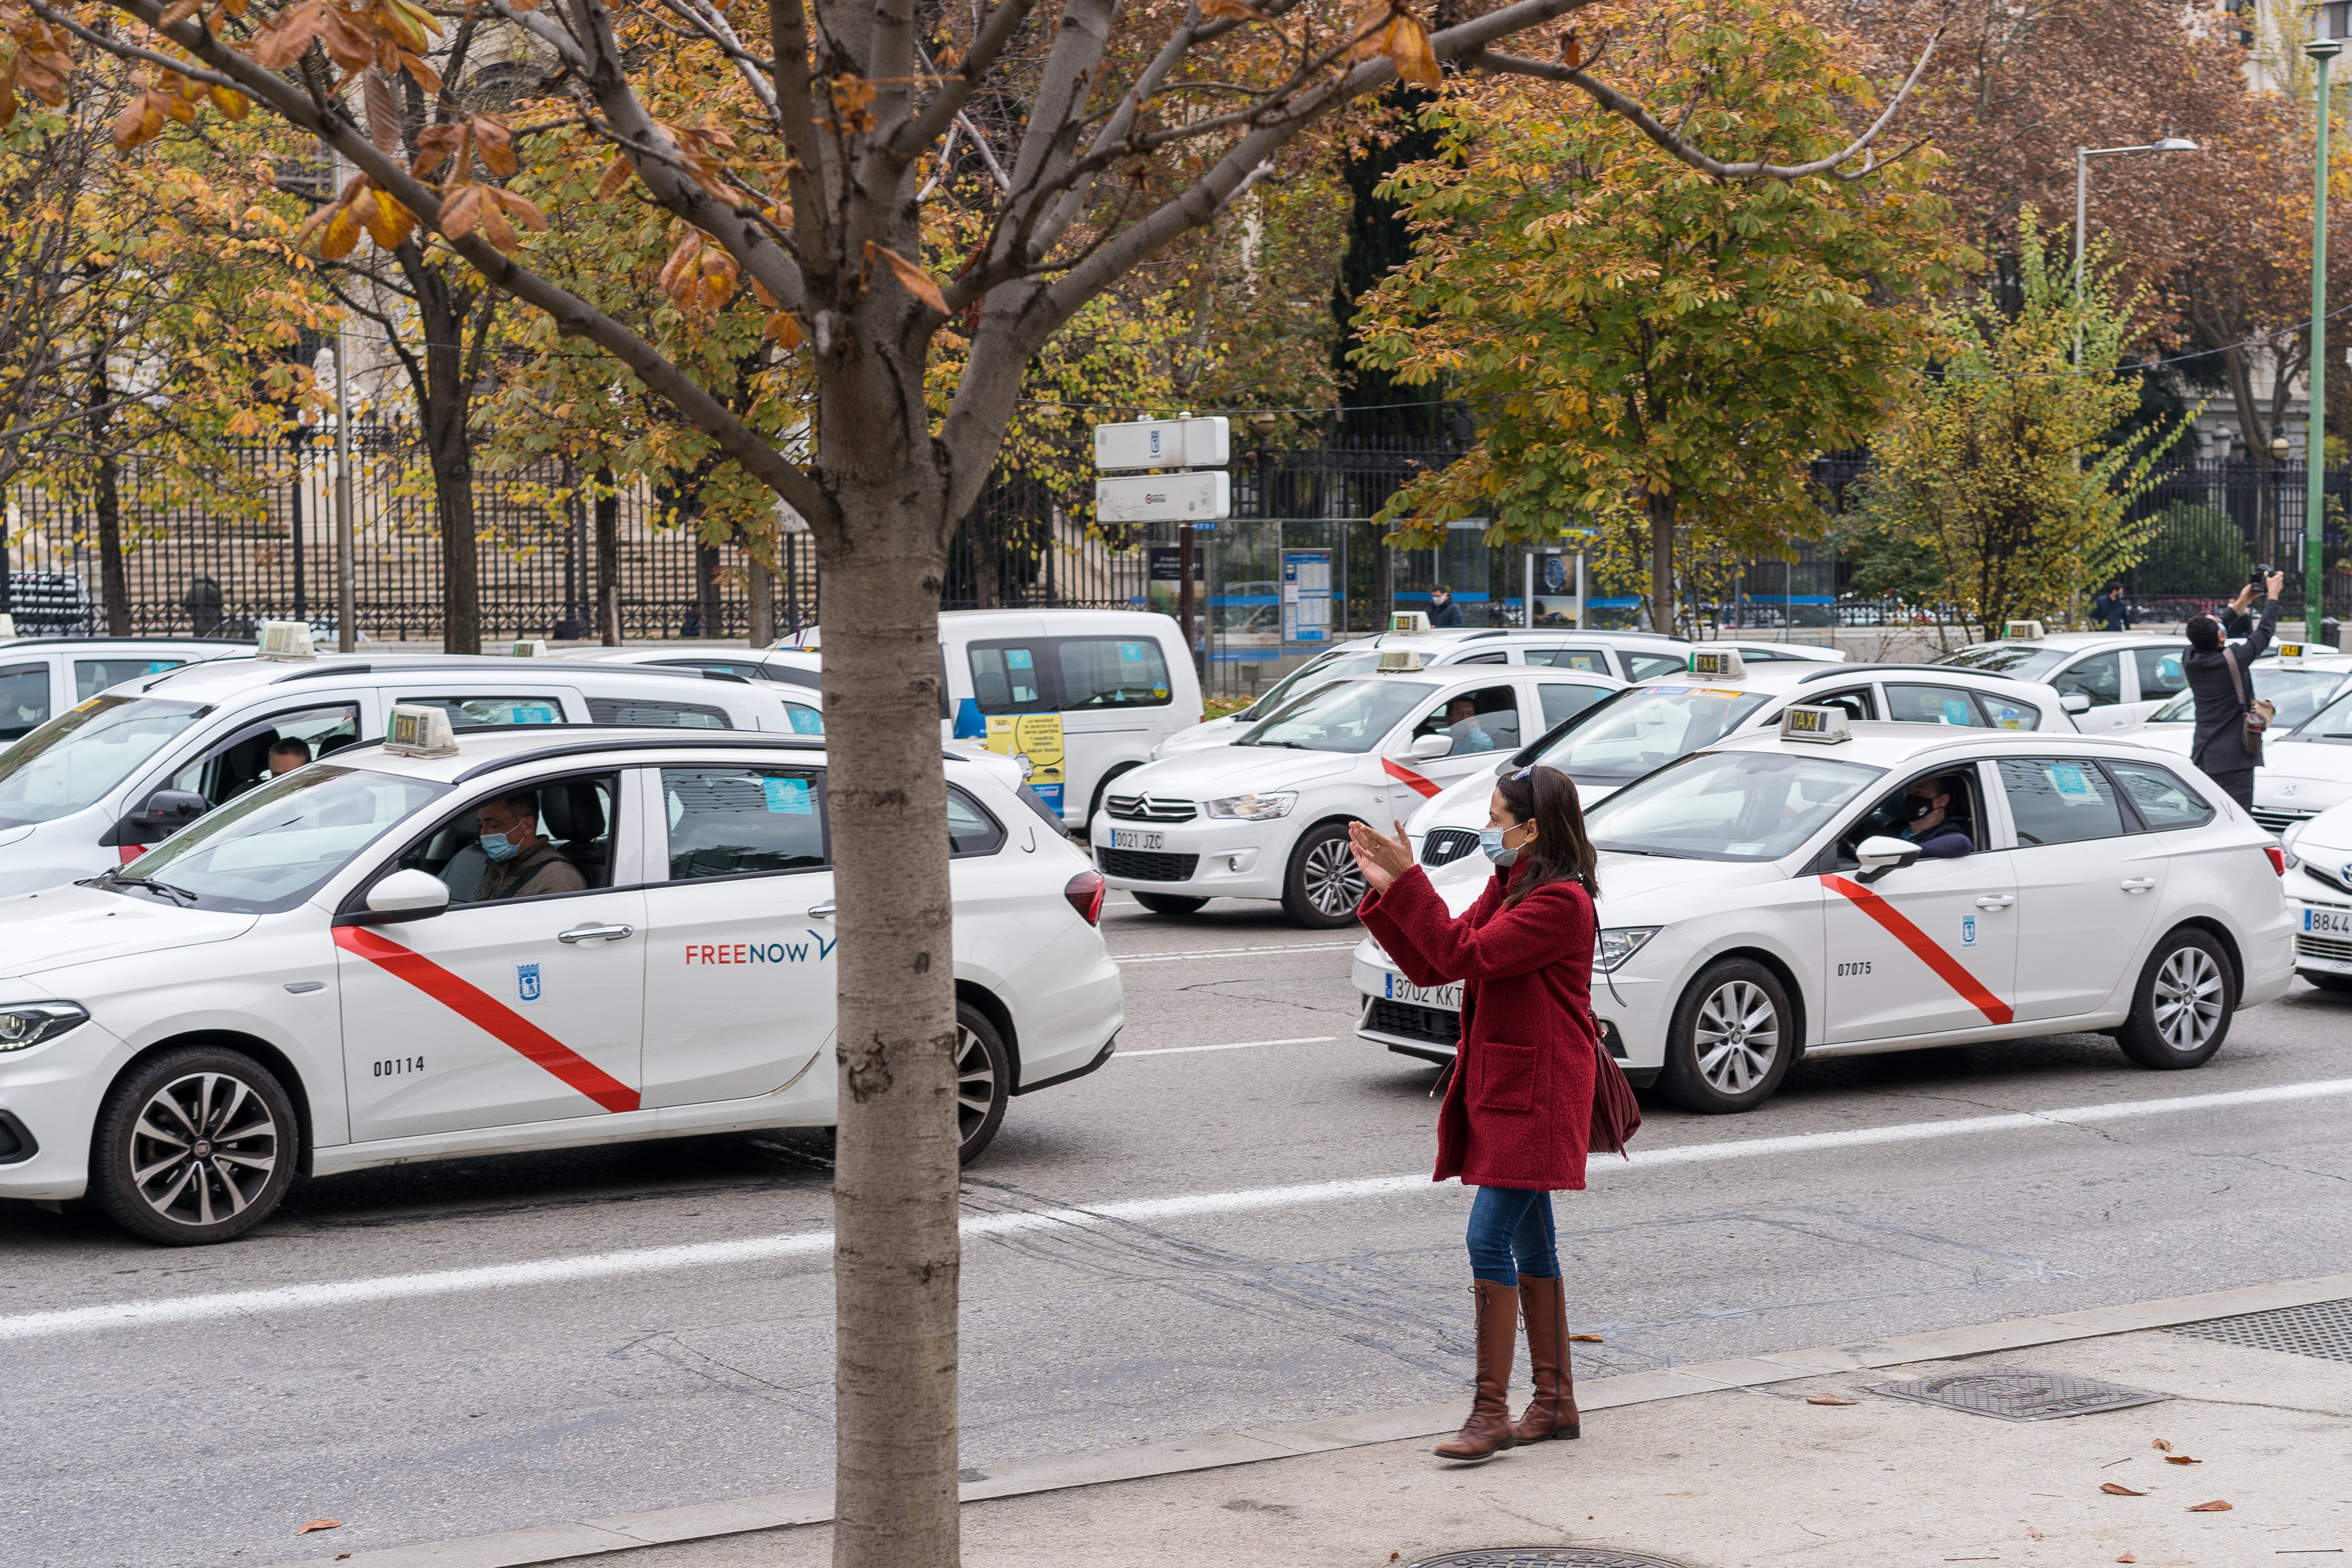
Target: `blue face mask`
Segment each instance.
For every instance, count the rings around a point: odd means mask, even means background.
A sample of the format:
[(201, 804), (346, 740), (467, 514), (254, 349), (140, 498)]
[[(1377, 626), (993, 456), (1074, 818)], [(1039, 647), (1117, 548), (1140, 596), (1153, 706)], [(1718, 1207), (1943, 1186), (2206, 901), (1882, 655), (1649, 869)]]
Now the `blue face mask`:
[(1489, 860), (1499, 867), (1507, 868), (1516, 863), (1521, 849), (1507, 847), (1504, 842), (1506, 834), (1516, 829), (1481, 828), (1479, 835), (1481, 850)]
[(479, 841), (488, 858), (493, 862), (502, 862), (512, 858), (520, 853), (520, 847), (504, 835), (486, 831), (480, 834)]

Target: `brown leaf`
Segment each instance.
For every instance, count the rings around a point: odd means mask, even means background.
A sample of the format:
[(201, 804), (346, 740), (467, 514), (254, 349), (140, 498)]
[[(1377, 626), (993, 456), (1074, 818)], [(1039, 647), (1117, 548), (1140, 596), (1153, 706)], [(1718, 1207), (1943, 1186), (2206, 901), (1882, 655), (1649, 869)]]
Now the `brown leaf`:
[[(420, 132), (415, 140), (416, 151), (411, 172), (420, 178), (427, 177), (455, 154), (463, 141), (464, 130), (457, 124), (436, 124)], [(461, 180), (466, 171), (453, 171)]]
[(444, 236), (454, 242), (471, 235), (481, 220), (484, 187), (467, 183), (443, 199), (438, 227)]
[(482, 203), (479, 220), (481, 234), (503, 254), (512, 255), (520, 247), (520, 239), (503, 212), (494, 201)]
[(118, 153), (127, 153), (160, 134), (163, 124), (163, 112), (154, 105), (152, 93), (144, 93), (129, 103), (111, 126), (113, 144)]
[(203, 0), (173, 0), (173, 4), (163, 12), (154, 25), (160, 28), (169, 27), (185, 20), (199, 9)]
[(2203, 1503), (2190, 1506), (2185, 1511), (2202, 1512), (2217, 1512), (2232, 1510), (2232, 1505), (2225, 1500), (2215, 1500)]
[(1568, 1336), (1569, 1340), (1574, 1342), (1583, 1342), (1599, 1343), (1605, 1342), (1602, 1335), (1596, 1333), (1575, 1333)]
[(1578, 28), (1570, 28), (1560, 35), (1559, 39), (1559, 56), (1562, 63), (1571, 69), (1581, 68), (1585, 57)]
[(714, 310), (727, 302), (732, 296), (740, 272), (740, 265), (730, 252), (716, 245), (705, 246), (700, 258), (698, 302), (704, 310)]
[(1442, 87), (1443, 79), (1425, 26), (1411, 11), (1401, 6), (1388, 27), (1384, 51), (1396, 67), (1399, 77), (1408, 83), (1433, 90)]
[(767, 320), (763, 335), (775, 342), (786, 352), (795, 351), (803, 339), (798, 318), (790, 311), (777, 311)]
[(271, 18), (259, 28), (247, 51), (256, 63), (273, 70), (286, 68), (303, 54), (326, 25), (326, 7), (322, 0), (300, 0)]
[(400, 146), (402, 126), (400, 111), (389, 80), (382, 70), (372, 68), (361, 73), (364, 113), (369, 138), (377, 150), (387, 157), (396, 156)]
[(425, 60), (409, 52), (400, 51), (397, 56), (398, 68), (404, 71), (428, 94), (439, 94), (443, 85), (441, 77)]
[(2102, 1483), (2100, 1489), (2105, 1493), (2119, 1496), (2138, 1497), (2147, 1494), (2123, 1486), (2117, 1483), (2110, 1481)]
[(2120, 1563), (2137, 1563), (2137, 1558), (2131, 1552), (2127, 1551), (2118, 1556), (2116, 1561)]
[(2030, 1539), (2037, 1541), (2043, 1539), (2042, 1532), (2036, 1527), (2030, 1525), (2026, 1529), (2026, 1533)]
[(2168, 1452), (2171, 1451), (2172, 1446), (2168, 1440), (2160, 1437), (2152, 1440), (2151, 1447), (2156, 1449)]
[(616, 152), (604, 172), (594, 193), (594, 199), (601, 201), (609, 200), (618, 194), (635, 174), (634, 165), (625, 153)]
[(943, 317), (949, 313), (941, 290), (930, 276), (919, 266), (892, 249), (869, 240), (866, 245), (866, 257), (869, 265), (877, 257), (884, 261), (904, 289), (912, 297)]
[(469, 122), (474, 132), (479, 155), (486, 167), (499, 176), (510, 176), (519, 172), (520, 163), (511, 147), (511, 131), (494, 116), (474, 116)]
[(1842, 1397), (1836, 1394), (1825, 1393), (1809, 1396), (1806, 1401), (1809, 1405), (1830, 1406), (1849, 1406), (1856, 1405), (1858, 1402)]
[(1266, 20), (1264, 13), (1245, 0), (1202, 0), (1201, 13), (1206, 19), (1244, 22)]
[(751, 280), (751, 287), (756, 300), (764, 307), (772, 310), (781, 308), (781, 300), (755, 276)]
[(690, 266), (701, 248), (702, 236), (698, 230), (688, 232), (667, 259), (657, 278), (657, 287), (677, 299), (676, 281), (681, 270)]
[(307, 1522), (299, 1527), (294, 1533), (299, 1536), (315, 1531), (341, 1528), (343, 1521), (339, 1520), (320, 1518)]
[(323, 14), (319, 37), (329, 56), (337, 66), (347, 72), (356, 72), (377, 62), (376, 37), (358, 26), (343, 11), (330, 8)]
[(527, 198), (510, 191), (492, 189), (488, 196), (508, 217), (535, 231), (544, 231), (548, 226), (548, 220), (542, 210)]
[(2168, 1463), (2177, 1465), (2192, 1465), (2200, 1464), (2202, 1460), (2181, 1455), (2168, 1455), (2164, 1461)]

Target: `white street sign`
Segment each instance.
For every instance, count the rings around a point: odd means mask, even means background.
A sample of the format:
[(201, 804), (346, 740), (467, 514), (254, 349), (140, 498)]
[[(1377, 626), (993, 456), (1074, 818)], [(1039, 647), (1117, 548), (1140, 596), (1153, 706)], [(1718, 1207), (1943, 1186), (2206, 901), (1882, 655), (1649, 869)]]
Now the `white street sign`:
[(1220, 469), (1160, 475), (1107, 477), (1097, 479), (1097, 520), (1106, 523), (1211, 521), (1231, 516), (1230, 476)]
[(1224, 416), (1101, 425), (1094, 426), (1096, 467), (1105, 471), (1154, 468), (1217, 468), (1230, 462), (1229, 421)]

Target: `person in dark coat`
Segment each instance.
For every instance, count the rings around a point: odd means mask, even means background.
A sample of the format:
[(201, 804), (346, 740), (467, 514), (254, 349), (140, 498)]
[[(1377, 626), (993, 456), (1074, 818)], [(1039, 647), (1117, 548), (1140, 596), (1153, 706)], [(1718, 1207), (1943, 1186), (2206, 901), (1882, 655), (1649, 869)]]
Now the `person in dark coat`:
[(1433, 629), (1463, 627), (1465, 624), (1465, 613), (1459, 605), (1454, 601), (1450, 589), (1443, 584), (1432, 589), (1431, 599), (1430, 624)]
[(2185, 629), (2192, 648), (2182, 659), (2183, 674), (2194, 696), (2195, 727), (2190, 760), (2250, 813), (2253, 803), (2253, 771), (2259, 761), (2244, 745), (2243, 727), (2252, 691), (2250, 667), (2267, 651), (2278, 620), (2284, 574), (2272, 572), (2267, 578), (2260, 618), (2237, 647), (2225, 647), (2223, 625), (2211, 615), (2191, 617)]
[(2094, 598), (2092, 613), (2093, 619), (2109, 631), (2119, 633), (2128, 630), (2130, 616), (2122, 583), (2113, 581)]
[[(1426, 986), (1462, 982), (1460, 1040), (1439, 1115), (1435, 1182), (1456, 1178), (1477, 1190), (1467, 1227), (1475, 1320), (1475, 1394), (1470, 1416), (1455, 1436), (1434, 1450), (1445, 1458), (1479, 1460), (1520, 1443), (1580, 1436), (1568, 1348), (1564, 1289), (1555, 1248), (1550, 1193), (1583, 1189), (1598, 1059), (1591, 1005), (1596, 863), (1572, 781), (1557, 769), (1533, 764), (1500, 774), (1481, 847), (1497, 868), (1478, 899), (1456, 920), (1418, 865), (1401, 826), (1393, 839), (1360, 822), (1350, 826), (1352, 849), (1370, 889), (1358, 914), (1409, 980)], [(1506, 1396), (1524, 1306), (1536, 1397), (1515, 1424)]]

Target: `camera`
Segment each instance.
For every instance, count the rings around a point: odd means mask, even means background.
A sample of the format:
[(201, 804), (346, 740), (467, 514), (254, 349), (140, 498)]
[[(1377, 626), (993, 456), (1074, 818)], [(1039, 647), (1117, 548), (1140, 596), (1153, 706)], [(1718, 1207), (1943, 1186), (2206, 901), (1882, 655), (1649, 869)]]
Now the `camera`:
[(2275, 569), (2266, 564), (2257, 564), (2252, 569), (2249, 585), (2258, 592), (2264, 590), (2268, 577)]

